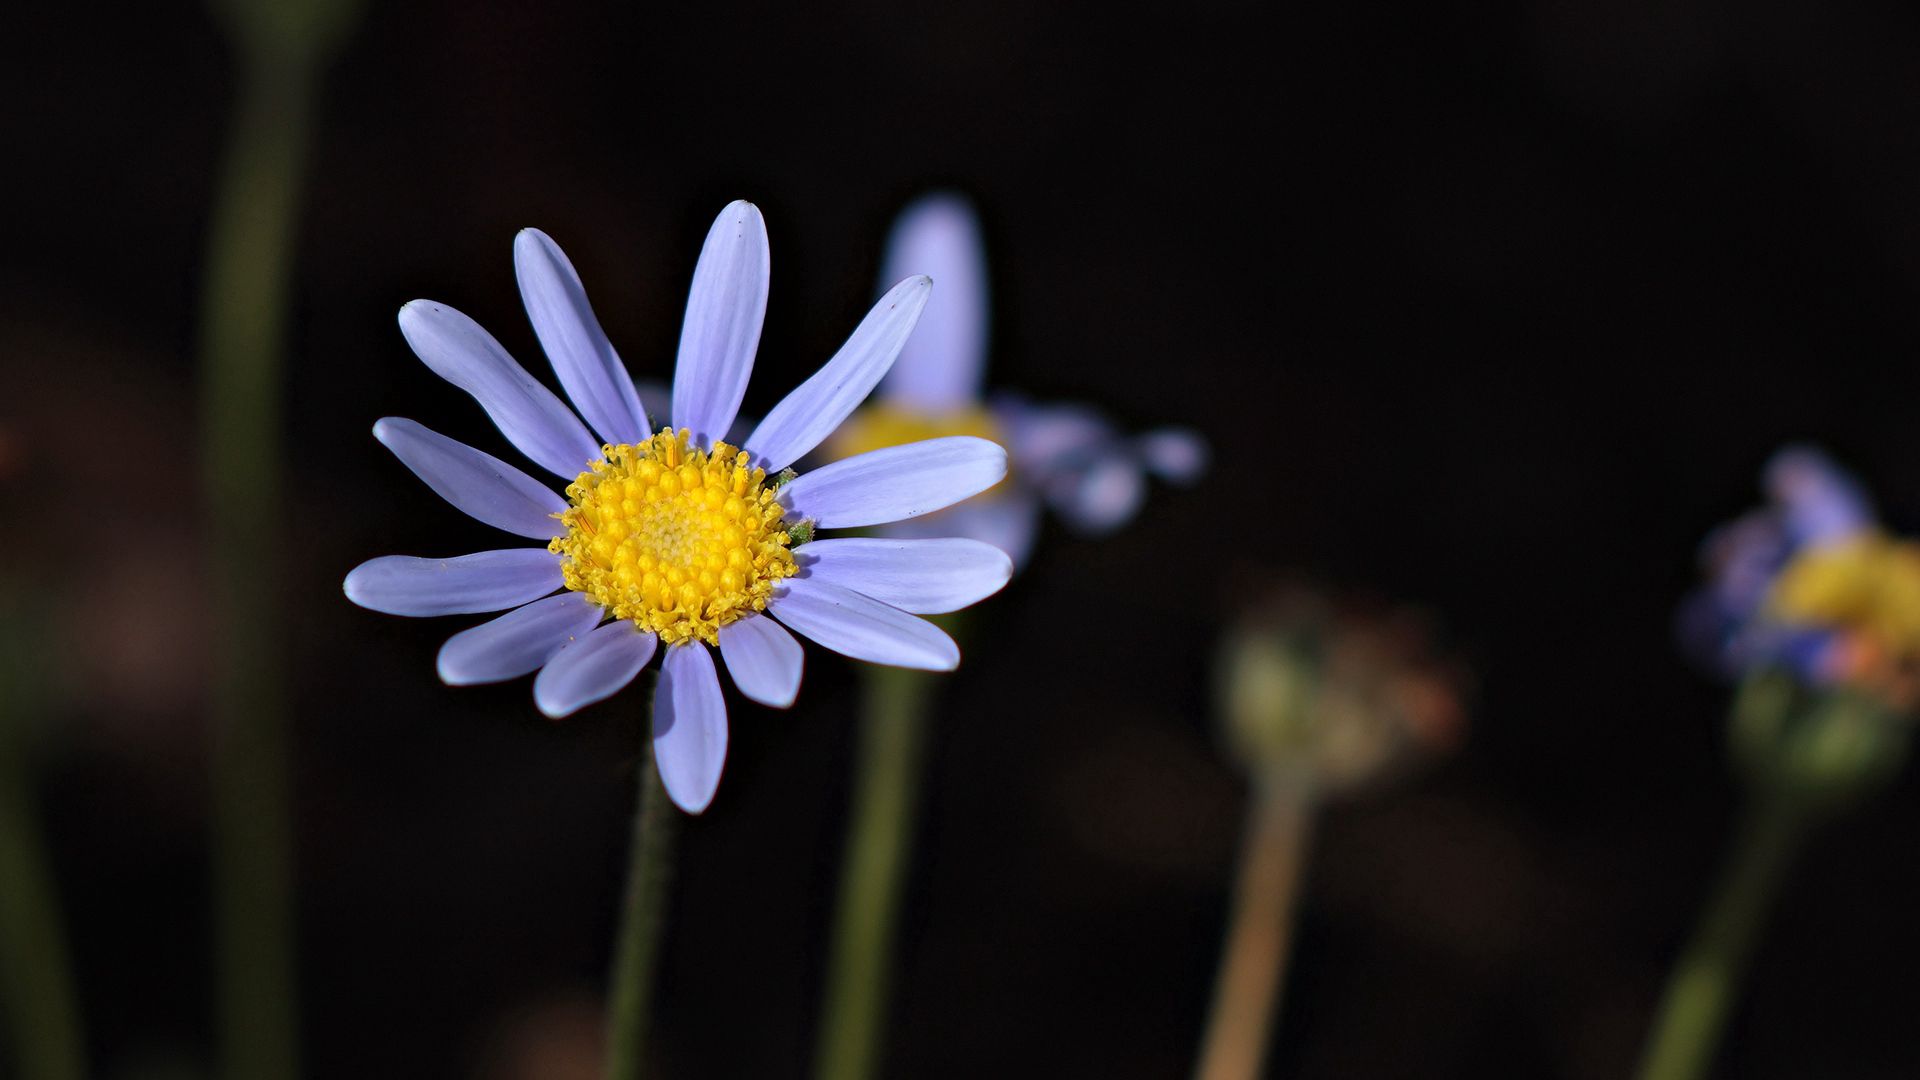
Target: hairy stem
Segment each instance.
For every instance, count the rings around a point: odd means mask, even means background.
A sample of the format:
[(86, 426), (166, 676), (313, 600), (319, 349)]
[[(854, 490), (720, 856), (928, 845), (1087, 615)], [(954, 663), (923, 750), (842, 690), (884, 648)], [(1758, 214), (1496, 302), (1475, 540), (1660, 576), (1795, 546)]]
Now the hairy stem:
[(670, 889), (679, 821), (654, 765), (650, 744), (641, 768), (625, 890), (610, 979), (609, 1030), (607, 1074), (609, 1080), (635, 1080), (645, 1074), (651, 1004)]

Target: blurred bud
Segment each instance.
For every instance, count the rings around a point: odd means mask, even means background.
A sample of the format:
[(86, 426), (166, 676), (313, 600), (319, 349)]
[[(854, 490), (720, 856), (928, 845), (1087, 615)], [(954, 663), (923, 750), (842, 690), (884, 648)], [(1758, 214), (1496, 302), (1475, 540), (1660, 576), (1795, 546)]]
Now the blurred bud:
[(1863, 485), (1818, 449), (1788, 446), (1769, 461), (1763, 477), (1769, 503), (1712, 533), (1702, 551), (1707, 583), (1681, 613), (1682, 642), (1739, 683), (1731, 715), (1730, 748), (1740, 773), (1757, 787), (1820, 804), (1839, 805), (1871, 792), (1896, 772), (1905, 759), (1915, 717), (1920, 711), (1920, 544), (1891, 535), (1877, 519)]
[(1738, 770), (1751, 785), (1821, 807), (1838, 810), (1876, 791), (1897, 772), (1906, 757), (1912, 729), (1912, 712), (1893, 705), (1878, 692), (1844, 684), (1817, 686), (1807, 684), (1786, 670), (1776, 669), (1755, 674), (1743, 682), (1732, 711), (1730, 747)]
[(1231, 751), (1258, 777), (1296, 776), (1327, 792), (1344, 792), (1400, 771), (1458, 743), (1464, 727), (1460, 672), (1434, 658), (1424, 621), (1409, 611), (1376, 612), (1333, 600), (1305, 587), (1286, 587), (1268, 592), (1227, 635), (1220, 649), (1218, 698)]

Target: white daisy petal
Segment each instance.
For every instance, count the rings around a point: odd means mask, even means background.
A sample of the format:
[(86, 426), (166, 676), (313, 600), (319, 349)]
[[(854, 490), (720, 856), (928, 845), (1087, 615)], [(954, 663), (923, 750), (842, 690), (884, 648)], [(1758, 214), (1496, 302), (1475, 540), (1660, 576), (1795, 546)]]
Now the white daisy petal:
[(518, 535), (545, 540), (566, 532), (555, 515), (567, 510), (567, 502), (546, 486), (497, 458), (435, 432), (411, 420), (389, 417), (374, 424), (373, 435), (434, 491), (459, 510), (484, 523)]
[(672, 394), (672, 425), (691, 430), (696, 443), (708, 446), (726, 433), (737, 413), (750, 376), (767, 303), (770, 266), (765, 222), (756, 206), (738, 200), (724, 208), (708, 234), (693, 276), (675, 371)]
[[(647, 414), (663, 426), (671, 413), (671, 387), (666, 383), (658, 380), (636, 379), (635, 385)], [(755, 418), (745, 413), (738, 415), (726, 433), (720, 437), (735, 447), (743, 446), (747, 437), (755, 426)]]
[(523, 229), (514, 239), (515, 270), (529, 319), (569, 398), (605, 444), (637, 443), (649, 434), (646, 415), (629, 374), (597, 321), (577, 272), (557, 244), (538, 229)]
[(581, 423), (552, 392), (526, 372), (492, 336), (466, 315), (434, 301), (414, 300), (401, 308), (398, 325), (415, 353), (437, 374), (474, 396), (510, 442), (536, 464), (570, 481), (600, 456), (598, 446)]
[(604, 610), (590, 602), (582, 593), (570, 592), (534, 602), (451, 637), (440, 650), (437, 667), (441, 679), (450, 685), (466, 685), (504, 681), (535, 671), (571, 640), (586, 635), (604, 616)]
[(536, 600), (563, 587), (559, 558), (542, 547), (488, 551), (447, 559), (389, 556), (372, 559), (353, 569), (344, 580), (344, 592), (350, 601), (368, 609), (402, 616), (432, 616), (500, 611)]
[(844, 528), (888, 523), (939, 510), (997, 484), (1006, 474), (1006, 451), (990, 441), (970, 436), (949, 436), (871, 451), (837, 461), (801, 476), (781, 488), (779, 502), (797, 518), (810, 519), (823, 528)]
[(921, 276), (899, 282), (870, 312), (829, 362), (775, 406), (748, 438), (744, 446), (769, 473), (782, 470), (825, 440), (868, 395), (894, 361), (926, 306), (931, 289), (931, 279)]
[(796, 697), (802, 674), (804, 651), (791, 635), (771, 619), (758, 615), (750, 615), (720, 628), (718, 634), (721, 653), (735, 684), (745, 696), (761, 704), (776, 708), (788, 708)]
[(728, 727), (724, 700), (713, 662), (705, 645), (694, 639), (668, 648), (655, 694), (653, 729), (655, 759), (664, 787), (676, 805), (689, 814), (699, 814), (710, 804), (723, 769), (728, 743)]
[(533, 685), (536, 705), (547, 717), (558, 720), (588, 705), (610, 697), (629, 684), (653, 656), (659, 639), (653, 633), (641, 631), (629, 620), (615, 620), (571, 642), (554, 654), (541, 669)]
[(939, 194), (921, 198), (901, 213), (890, 238), (882, 278), (887, 283), (909, 275), (928, 274), (937, 286), (918, 327), (881, 386), (882, 396), (915, 411), (934, 414), (953, 413), (978, 401), (985, 364), (989, 322), (988, 282), (978, 224), (970, 206), (959, 195)]
[(1006, 552), (974, 540), (948, 537), (935, 539), (846, 538), (814, 541), (792, 549), (804, 580), (844, 587), (910, 613), (925, 614), (951, 612), (974, 603), (1000, 590), (1012, 576), (1012, 563)]
[(788, 626), (829, 649), (852, 658), (901, 667), (939, 671), (953, 670), (959, 663), (959, 648), (948, 635), (927, 621), (849, 589), (796, 577), (783, 580), (767, 610)]

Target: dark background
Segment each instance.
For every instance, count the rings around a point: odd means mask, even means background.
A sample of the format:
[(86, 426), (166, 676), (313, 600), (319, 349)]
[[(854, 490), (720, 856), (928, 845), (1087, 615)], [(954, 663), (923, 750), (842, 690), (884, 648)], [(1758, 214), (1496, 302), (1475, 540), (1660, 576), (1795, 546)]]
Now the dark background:
[[(1663, 975), (1704, 894), (1739, 798), (1721, 760), (1722, 691), (1675, 654), (1670, 626), (1702, 533), (1755, 499), (1758, 467), (1784, 439), (1817, 439), (1860, 471), (1895, 527), (1919, 528), (1920, 14), (1888, 0), (1558, 0), (1490, 5), (1174, 5), (1152, 17), (1014, 3), (797, 10), (563, 3), (492, 9), (446, 2), (374, 4), (327, 78), (297, 256), (282, 551), (202, 551), (194, 515), (194, 311), (209, 204), (235, 80), (220, 34), (192, 5), (22, 11), (5, 49), (6, 243), (0, 246), (0, 542), (8, 569), (43, 586), (62, 696), (42, 786), (88, 1021), (102, 1076), (151, 1076), (204, 1061), (211, 1034), (202, 701), (208, 560), (246, 560), (283, 588), (295, 714), (305, 1041), (314, 1077), (567, 1076), (562, 1057), (588, 1050), (627, 836), (640, 698), (631, 692), (557, 726), (534, 713), (527, 683), (449, 691), (432, 676), (433, 651), (465, 621), (393, 620), (346, 604), (339, 579), (376, 553), (455, 554), (491, 544), (488, 531), (435, 500), (368, 435), (374, 418), (397, 413), (498, 451), (487, 420), (410, 356), (392, 321), (401, 302), (424, 295), (473, 313), (531, 368), (544, 369), (513, 286), (512, 233), (537, 224), (566, 247), (635, 374), (666, 378), (699, 239), (725, 201), (748, 197), (767, 213), (775, 261), (768, 321), (748, 409), (762, 412), (831, 353), (865, 310), (890, 214), (929, 185), (960, 187), (983, 208), (997, 303), (993, 384), (1101, 404), (1131, 424), (1189, 423), (1213, 441), (1216, 467), (1193, 491), (1158, 491), (1132, 528), (1098, 543), (1050, 529), (1030, 570), (974, 618), (967, 662), (945, 690), (903, 930), (890, 1075), (1179, 1077), (1199, 1037), (1245, 790), (1214, 738), (1207, 671), (1220, 627), (1255, 582), (1290, 569), (1432, 611), (1479, 685), (1464, 749), (1406, 785), (1330, 810), (1317, 837), (1273, 1076), (1614, 1078), (1630, 1071)], [(816, 649), (790, 715), (735, 702), (732, 755), (714, 808), (688, 826), (657, 1013), (668, 1077), (798, 1077), (806, 1071), (843, 815), (855, 688), (850, 665)], [(1777, 911), (1721, 1058), (1722, 1076), (1913, 1076), (1920, 791), (1907, 779), (1812, 846)]]

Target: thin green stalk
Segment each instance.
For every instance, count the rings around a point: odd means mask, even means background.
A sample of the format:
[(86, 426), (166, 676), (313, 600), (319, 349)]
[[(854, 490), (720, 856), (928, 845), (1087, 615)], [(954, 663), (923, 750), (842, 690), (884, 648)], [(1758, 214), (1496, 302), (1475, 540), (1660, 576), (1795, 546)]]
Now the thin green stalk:
[(892, 973), (892, 950), (914, 824), (934, 675), (891, 667), (863, 668), (864, 695), (854, 776), (854, 792), (827, 975), (822, 1025), (815, 1063), (815, 1080), (868, 1080), (877, 1073)]
[(1251, 1080), (1261, 1074), (1282, 993), (1313, 804), (1311, 780), (1302, 775), (1278, 774), (1260, 779), (1249, 808), (1237, 873), (1230, 924), (1217, 975), (1212, 1005), (1195, 1076), (1199, 1080)]
[[(33, 719), (32, 694), (12, 678), (0, 681), (0, 1004), (4, 1004), (17, 1074), (22, 1080), (81, 1080), (87, 1073), (84, 1046), (63, 925), (34, 798), (26, 728)], [(0, 665), (13, 667), (21, 679), (33, 677), (26, 664), (10, 664), (0, 657)]]
[(611, 1080), (636, 1080), (645, 1073), (651, 1007), (680, 821), (655, 769), (650, 740), (642, 764), (623, 904), (610, 981), (609, 1030), (607, 1077)]
[(1787, 870), (1811, 823), (1804, 803), (1786, 796), (1761, 792), (1754, 797), (1702, 921), (1669, 978), (1639, 1075), (1642, 1080), (1696, 1080), (1707, 1075), (1758, 934)]
[(281, 388), (293, 236), (312, 111), (313, 66), (243, 54), (241, 89), (210, 228), (207, 273), (202, 301), (202, 458), (215, 617), (216, 663), (211, 692), (214, 872), (221, 1074), (232, 1080), (287, 1080), (298, 1075), (291, 875), (288, 739), (283, 688), (281, 578), (283, 457)]

